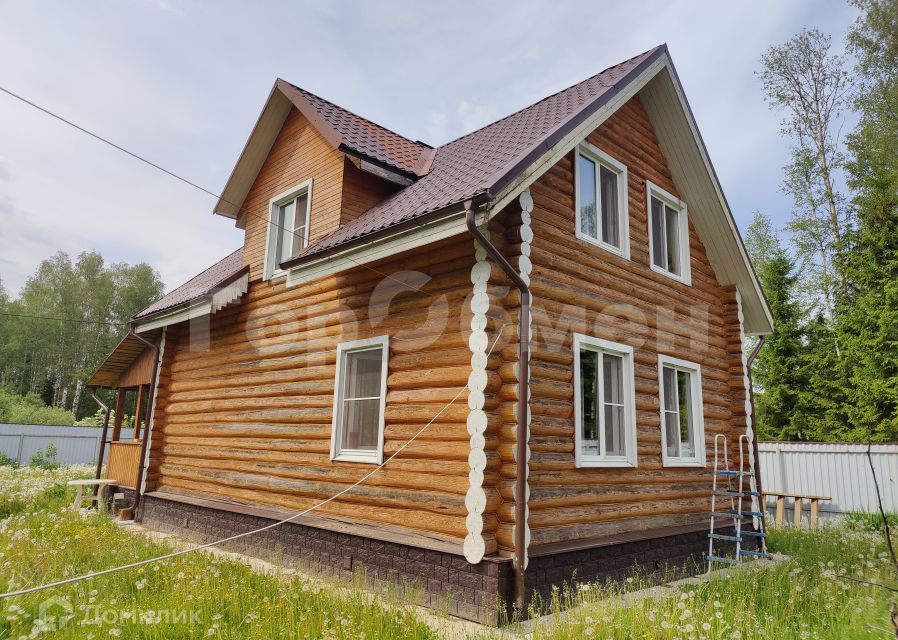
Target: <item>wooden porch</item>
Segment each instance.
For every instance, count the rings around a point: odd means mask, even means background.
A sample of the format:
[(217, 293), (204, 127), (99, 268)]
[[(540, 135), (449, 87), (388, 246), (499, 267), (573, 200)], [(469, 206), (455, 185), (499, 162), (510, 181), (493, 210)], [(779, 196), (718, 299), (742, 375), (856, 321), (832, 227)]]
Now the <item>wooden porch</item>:
[[(118, 486), (136, 489), (140, 465), (140, 455), (146, 430), (143, 418), (147, 413), (146, 405), (149, 392), (149, 384), (141, 384), (134, 387), (119, 387), (116, 394), (115, 419), (111, 436), (107, 443), (109, 447), (106, 470), (106, 479), (115, 481)], [(121, 439), (121, 433), (125, 409), (129, 394), (136, 396), (133, 420), (133, 438), (127, 439)]]
[[(115, 390), (114, 419), (110, 435), (103, 444), (108, 446), (105, 479), (114, 481), (119, 486), (132, 489), (136, 488), (140, 471), (142, 446), (146, 433), (146, 423), (152, 412), (148, 405), (155, 364), (155, 351), (147, 346), (143, 341), (129, 334), (120, 343), (89, 381), (90, 386)], [(151, 342), (158, 344), (162, 334), (158, 330), (146, 333), (144, 337)], [(133, 437), (122, 438), (122, 426), (133, 426)], [(133, 414), (133, 424), (124, 425), (125, 413)], [(101, 450), (100, 461), (104, 457)]]

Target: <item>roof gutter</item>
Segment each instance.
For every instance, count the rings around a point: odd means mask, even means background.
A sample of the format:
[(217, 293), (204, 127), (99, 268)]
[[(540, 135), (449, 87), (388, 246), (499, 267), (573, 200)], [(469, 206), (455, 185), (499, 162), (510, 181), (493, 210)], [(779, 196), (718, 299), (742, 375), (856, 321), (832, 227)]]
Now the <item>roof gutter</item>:
[(147, 400), (146, 412), (144, 420), (144, 432), (141, 446), (138, 471), (136, 481), (134, 502), (130, 508), (133, 518), (137, 518), (137, 510), (142, 497), (146, 463), (146, 457), (151, 434), (153, 412), (160, 358), (160, 347), (146, 339), (135, 331), (134, 323), (129, 328), (129, 334), (154, 351), (154, 361)]
[[(110, 414), (111, 409), (100, 398), (97, 393), (98, 387), (89, 385), (88, 390), (92, 399), (97, 403), (102, 410), (104, 414), (101, 437), (100, 440), (98, 457), (95, 475), (95, 479), (99, 480), (102, 472), (102, 466), (105, 455)], [(96, 496), (98, 487), (95, 487), (94, 491)]]
[[(753, 454), (755, 462), (754, 467), (756, 490), (760, 495), (759, 508), (763, 525), (763, 530), (766, 531), (764, 496), (762, 485), (762, 479), (760, 471), (760, 464), (759, 445), (756, 430), (753, 428)], [(747, 372), (749, 384), (749, 397), (753, 422), (753, 427), (756, 416), (752, 369), (754, 361), (759, 353), (765, 342), (766, 336), (761, 336), (747, 359)]]
[(516, 455), (514, 551), (515, 579), (515, 607), (522, 612), (525, 605), (525, 547), (526, 541), (524, 524), (526, 517), (526, 484), (528, 469), (527, 455), (528, 437), (527, 423), (529, 390), (530, 294), (529, 287), (505, 257), (478, 229), (475, 221), (473, 200), (467, 200), (465, 204), (466, 225), (468, 230), (475, 239), (500, 266), (521, 293), (521, 305), (519, 317), (519, 361), (518, 384), (518, 405), (516, 439)]
[(422, 216), (359, 236), (351, 240), (321, 251), (297, 256), (280, 263), (279, 267), (284, 270), (296, 267), (308, 262), (325, 259), (369, 243), (392, 236), (407, 230), (423, 226), (437, 220), (463, 214), (464, 210), (460, 209), (461, 203), (454, 203)]

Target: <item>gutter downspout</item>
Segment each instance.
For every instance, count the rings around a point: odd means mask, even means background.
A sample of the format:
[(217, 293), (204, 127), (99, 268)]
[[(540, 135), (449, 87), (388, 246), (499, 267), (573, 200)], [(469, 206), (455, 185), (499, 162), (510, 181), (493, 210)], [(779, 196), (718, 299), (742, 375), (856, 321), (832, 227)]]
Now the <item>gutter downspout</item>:
[(760, 336), (758, 342), (751, 352), (747, 360), (747, 369), (749, 384), (749, 390), (753, 424), (753, 453), (755, 461), (755, 479), (756, 489), (760, 496), (759, 502), (762, 524), (762, 530), (766, 532), (766, 507), (762, 485), (762, 481), (760, 469), (760, 462), (759, 447), (757, 433), (757, 416), (755, 408), (755, 396), (753, 386), (752, 366), (755, 359), (759, 353), (765, 342), (766, 336)]
[(525, 603), (525, 575), (524, 571), (526, 538), (524, 524), (526, 517), (526, 484), (528, 467), (527, 456), (527, 426), (529, 387), (529, 376), (530, 308), (531, 296), (528, 286), (509, 262), (489, 240), (477, 228), (474, 211), (474, 200), (465, 201), (466, 224), (471, 235), (500, 266), (521, 293), (521, 306), (519, 318), (519, 366), (516, 458), (514, 555), (515, 561), (515, 606), (522, 611)]
[[(104, 413), (103, 428), (99, 445), (99, 450), (95, 476), (95, 479), (99, 480), (102, 472), (102, 464), (104, 459), (107, 442), (108, 429), (111, 409), (101, 400), (97, 394), (97, 387), (88, 387), (91, 397), (100, 407)], [(94, 494), (96, 495), (99, 487), (95, 485)]]
[(150, 438), (151, 422), (157, 383), (157, 375), (159, 367), (160, 353), (159, 347), (135, 332), (133, 324), (129, 326), (129, 334), (137, 339), (153, 350), (155, 355), (147, 401), (146, 412), (144, 422), (144, 431), (140, 454), (138, 473), (136, 481), (134, 502), (130, 508), (133, 518), (137, 518), (137, 511), (142, 495), (147, 449)]

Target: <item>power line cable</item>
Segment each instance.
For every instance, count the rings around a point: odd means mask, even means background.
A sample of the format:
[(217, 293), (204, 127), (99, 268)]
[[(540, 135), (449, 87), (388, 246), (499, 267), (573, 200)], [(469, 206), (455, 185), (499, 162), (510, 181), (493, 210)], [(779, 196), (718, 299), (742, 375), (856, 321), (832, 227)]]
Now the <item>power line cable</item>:
[[(236, 208), (240, 212), (257, 217), (266, 223), (294, 236), (296, 235), (295, 231), (287, 228), (260, 214), (251, 211), (242, 206), (228, 200), (221, 194), (216, 193), (150, 160), (106, 138), (0, 85), (0, 91), (81, 132), (143, 163), (209, 195), (225, 202)], [(342, 255), (348, 260), (359, 266), (364, 267), (386, 278), (392, 279), (408, 289), (420, 293), (421, 289), (400, 280), (390, 275), (358, 261), (347, 255)]]
[(107, 321), (80, 319), (67, 318), (44, 316), (24, 314), (19, 314), (7, 312), (0, 312), (0, 315), (4, 316), (31, 319), (87, 324), (93, 324), (119, 326), (127, 326), (127, 323), (124, 323), (112, 321)]
[[(243, 533), (160, 556), (69, 578), (45, 584), (0, 594), (0, 600), (29, 594), (89, 579), (170, 559), (223, 544), (282, 526), (327, 504), (356, 488), (379, 471), (395, 458), (439, 418), (462, 394), (469, 386), (465, 383), (458, 391), (452, 399), (448, 402), (420, 429), (385, 460), (354, 483), (322, 501), (308, 508), (280, 521)], [(501, 338), (503, 330), (512, 323), (506, 323), (497, 330), (496, 336), (486, 355), (490, 356)]]

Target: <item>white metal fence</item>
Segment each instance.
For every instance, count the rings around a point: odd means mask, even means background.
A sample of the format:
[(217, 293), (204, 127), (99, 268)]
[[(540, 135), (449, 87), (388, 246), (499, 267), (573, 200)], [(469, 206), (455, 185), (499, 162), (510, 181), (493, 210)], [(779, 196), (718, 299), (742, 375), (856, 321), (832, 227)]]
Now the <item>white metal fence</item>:
[[(38, 450), (45, 449), (50, 442), (56, 446), (56, 460), (62, 464), (95, 464), (100, 448), (102, 428), (62, 426), (24, 425), (0, 423), (0, 452), (26, 465)], [(132, 438), (133, 429), (122, 429), (122, 439)]]
[[(764, 490), (811, 495), (824, 495), (833, 498), (830, 502), (820, 504), (820, 510), (833, 515), (853, 511), (878, 511), (876, 495), (865, 444), (763, 442), (759, 442), (761, 480)], [(898, 512), (898, 444), (872, 445), (871, 454), (884, 506), (887, 512)]]

